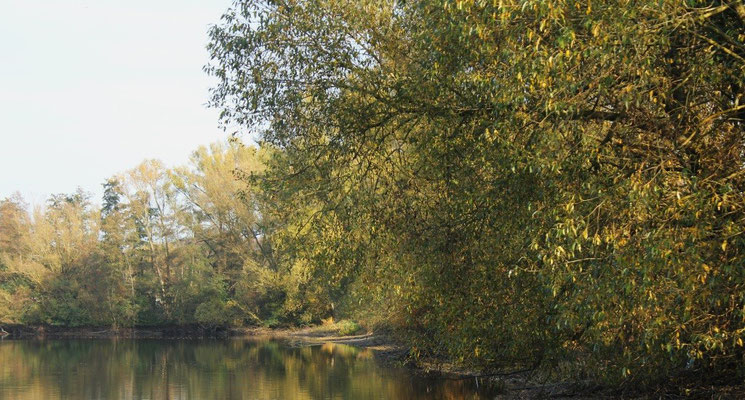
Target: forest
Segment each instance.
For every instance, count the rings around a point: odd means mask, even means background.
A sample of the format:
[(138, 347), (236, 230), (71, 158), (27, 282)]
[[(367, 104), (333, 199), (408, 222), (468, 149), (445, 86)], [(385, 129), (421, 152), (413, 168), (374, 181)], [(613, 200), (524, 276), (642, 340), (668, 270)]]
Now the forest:
[[(230, 141), (195, 151), (189, 165), (170, 169), (151, 160), (106, 181), (100, 208), (83, 192), (56, 195), (32, 211), (18, 196), (0, 202), (0, 321), (26, 324), (132, 326), (197, 323), (207, 326), (291, 326), (315, 324), (328, 317), (353, 319), (369, 329), (389, 329), (409, 345), (411, 359), (434, 357), (487, 372), (546, 368), (561, 376), (580, 377), (613, 384), (651, 384), (681, 373), (742, 379), (745, 367), (745, 3), (741, 0), (238, 0), (209, 31), (207, 74), (217, 79), (209, 104), (221, 111), (221, 125), (238, 131)], [(241, 135), (256, 138), (256, 144), (241, 144)]]

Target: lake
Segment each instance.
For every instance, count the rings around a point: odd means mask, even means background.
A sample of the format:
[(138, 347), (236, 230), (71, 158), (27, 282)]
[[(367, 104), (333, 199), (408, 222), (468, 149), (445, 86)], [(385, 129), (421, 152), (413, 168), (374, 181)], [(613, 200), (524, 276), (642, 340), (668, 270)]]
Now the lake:
[(474, 379), (461, 380), (431, 379), (415, 375), (408, 370), (384, 364), (375, 359), (373, 351), (339, 344), (297, 345), (278, 339), (249, 338), (245, 339), (205, 340), (88, 339), (74, 340), (0, 340), (0, 400), (45, 399), (164, 399), (424, 399), (484, 399), (494, 397), (482, 387), (477, 387)]

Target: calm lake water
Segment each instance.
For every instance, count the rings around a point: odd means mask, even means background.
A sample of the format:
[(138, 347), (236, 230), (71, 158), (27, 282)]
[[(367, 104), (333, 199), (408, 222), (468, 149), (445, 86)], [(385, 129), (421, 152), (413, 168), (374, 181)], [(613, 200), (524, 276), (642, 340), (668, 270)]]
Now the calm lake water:
[(155, 399), (384, 399), (484, 399), (493, 397), (474, 381), (436, 380), (415, 376), (405, 369), (387, 367), (374, 359), (372, 350), (334, 344), (311, 346), (295, 346), (284, 341), (266, 339), (194, 340), (6, 340), (0, 341), (0, 399)]

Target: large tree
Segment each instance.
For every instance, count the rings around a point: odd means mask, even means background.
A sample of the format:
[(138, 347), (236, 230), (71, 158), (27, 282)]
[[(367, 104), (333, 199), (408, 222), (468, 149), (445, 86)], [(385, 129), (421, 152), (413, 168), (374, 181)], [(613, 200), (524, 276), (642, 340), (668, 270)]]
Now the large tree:
[(357, 303), (387, 305), (390, 318), (414, 330), (415, 352), (445, 352), (454, 358), (493, 367), (548, 364), (580, 355), (592, 365), (586, 372), (611, 377), (651, 378), (675, 368), (742, 367), (743, 304), (743, 166), (745, 59), (745, 9), (741, 1), (574, 1), (558, 0), (448, 1), (240, 0), (211, 31), (213, 63), (206, 70), (221, 80), (213, 91), (213, 105), (222, 109), (223, 120), (257, 130), (265, 142), (279, 149), (275, 164), (265, 176), (271, 192), (295, 222), (297, 243), (290, 247), (323, 278), (322, 292), (349, 285), (363, 298)]

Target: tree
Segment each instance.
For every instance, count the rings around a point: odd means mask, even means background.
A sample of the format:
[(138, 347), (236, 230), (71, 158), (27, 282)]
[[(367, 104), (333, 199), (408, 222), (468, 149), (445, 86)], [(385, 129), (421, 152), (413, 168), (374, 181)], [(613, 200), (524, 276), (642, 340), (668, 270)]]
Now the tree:
[(135, 223), (143, 243), (147, 248), (150, 268), (156, 273), (160, 293), (155, 297), (155, 302), (163, 311), (168, 319), (170, 312), (169, 286), (172, 282), (172, 256), (171, 247), (178, 234), (174, 214), (176, 209), (173, 188), (167, 177), (167, 173), (162, 163), (156, 160), (147, 160), (125, 174), (122, 179), (122, 185), (123, 195), (127, 200), (129, 212)]
[(743, 141), (745, 58), (743, 5), (741, 1), (569, 2), (562, 0), (510, 1), (389, 1), (287, 0), (279, 1), (239, 1), (211, 31), (212, 64), (206, 70), (219, 79), (211, 103), (222, 110), (223, 121), (259, 130), (263, 140), (278, 151), (264, 179), (278, 210), (291, 217), (280, 253), (293, 254), (329, 285), (316, 288), (357, 287), (357, 294), (342, 290), (341, 298), (360, 297), (385, 306), (400, 326), (409, 330), (416, 353), (445, 353), (457, 360), (487, 367), (552, 365), (573, 356), (591, 360), (583, 373), (609, 379), (653, 380), (687, 367), (718, 371), (742, 368), (743, 316), (742, 275), (736, 266), (742, 259)]
[(30, 283), (17, 271), (13, 269), (16, 263), (23, 262), (23, 258), (29, 253), (27, 245), (30, 232), (30, 223), (27, 211), (27, 206), (19, 194), (0, 201), (0, 321), (17, 323), (21, 321), (24, 307), (29, 303)]

